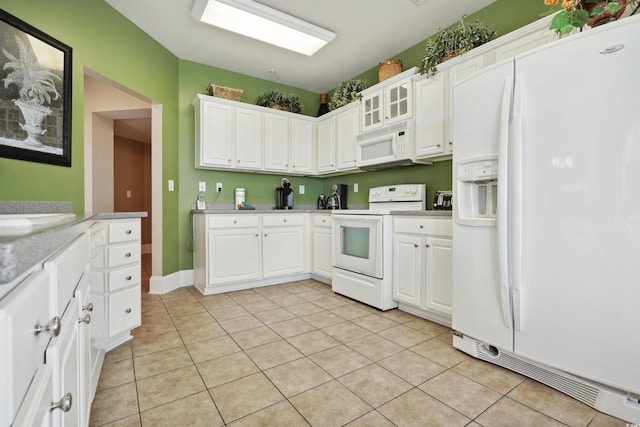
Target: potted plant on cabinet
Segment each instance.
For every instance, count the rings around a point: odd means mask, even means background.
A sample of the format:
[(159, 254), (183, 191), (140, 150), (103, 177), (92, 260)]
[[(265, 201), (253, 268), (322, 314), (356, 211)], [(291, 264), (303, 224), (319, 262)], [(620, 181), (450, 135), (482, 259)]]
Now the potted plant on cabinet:
[(256, 100), (256, 105), (277, 109), (294, 113), (301, 113), (303, 105), (297, 95), (289, 93), (289, 94), (279, 91), (275, 90), (261, 93)]
[(635, 7), (632, 14), (636, 13), (640, 5), (640, 0), (549, 0), (544, 0), (545, 5), (552, 6), (561, 5), (562, 10), (553, 17), (550, 27), (550, 29), (554, 30), (561, 36), (568, 34), (575, 28), (582, 28), (586, 25), (593, 27), (617, 20), (630, 8)]
[(497, 32), (479, 21), (472, 23), (465, 23), (463, 17), (460, 21), (457, 27), (452, 29), (444, 29), (428, 40), (425, 49), (425, 54), (421, 62), (421, 73), (433, 75), (437, 72), (437, 66), (438, 64), (468, 51), (492, 40), (497, 36)]
[(347, 81), (343, 81), (333, 92), (329, 104), (330, 111), (348, 104), (356, 100), (361, 98), (360, 92), (366, 89), (368, 85), (366, 81), (361, 79), (352, 79)]

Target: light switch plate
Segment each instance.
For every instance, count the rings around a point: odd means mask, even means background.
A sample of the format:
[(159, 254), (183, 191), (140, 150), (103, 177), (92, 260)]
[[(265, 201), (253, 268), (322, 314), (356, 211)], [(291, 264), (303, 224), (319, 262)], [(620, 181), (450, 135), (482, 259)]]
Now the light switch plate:
[(169, 192), (173, 192), (175, 188), (174, 184), (174, 180), (168, 180), (168, 190)]
[(358, 183), (354, 183), (354, 193), (357, 193), (359, 190), (359, 185)]
[(305, 194), (305, 186), (303, 185), (299, 185), (299, 193), (300, 195)]
[(202, 180), (199, 184), (198, 191), (202, 192), (206, 192), (206, 182), (202, 182)]

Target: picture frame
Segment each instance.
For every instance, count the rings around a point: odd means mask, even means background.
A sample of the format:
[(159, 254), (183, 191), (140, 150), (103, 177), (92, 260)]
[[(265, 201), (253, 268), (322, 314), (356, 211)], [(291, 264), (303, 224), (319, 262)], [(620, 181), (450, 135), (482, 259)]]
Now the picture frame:
[(71, 167), (72, 48), (5, 11), (0, 8), (0, 157)]

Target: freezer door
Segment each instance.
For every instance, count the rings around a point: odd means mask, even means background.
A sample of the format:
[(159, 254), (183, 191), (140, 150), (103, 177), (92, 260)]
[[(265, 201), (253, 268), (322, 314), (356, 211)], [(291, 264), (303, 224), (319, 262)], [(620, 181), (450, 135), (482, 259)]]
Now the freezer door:
[(516, 59), (516, 83), (514, 93), (513, 130), (510, 164), (515, 190), (509, 206), (513, 224), (511, 261), (513, 273), (514, 351), (521, 356), (624, 390), (640, 393), (640, 334), (638, 330), (638, 304), (640, 300), (640, 85), (640, 17), (633, 17), (570, 37), (545, 49)]
[[(506, 143), (513, 81), (513, 62), (509, 61), (494, 66), (455, 86), (453, 90), (453, 113), (455, 118), (453, 129), (453, 198), (453, 295), (452, 326), (457, 331), (504, 350), (512, 351), (512, 320), (507, 280), (502, 279), (499, 259), (498, 230), (501, 219), (499, 215), (488, 214), (493, 207), (483, 207), (478, 204), (479, 195), (485, 194), (482, 189), (495, 188), (495, 176), (488, 170), (488, 184), (470, 180), (466, 171), (487, 165), (490, 170), (498, 159), (500, 140)], [(483, 173), (473, 173), (475, 179)], [(498, 199), (498, 208), (502, 202)]]

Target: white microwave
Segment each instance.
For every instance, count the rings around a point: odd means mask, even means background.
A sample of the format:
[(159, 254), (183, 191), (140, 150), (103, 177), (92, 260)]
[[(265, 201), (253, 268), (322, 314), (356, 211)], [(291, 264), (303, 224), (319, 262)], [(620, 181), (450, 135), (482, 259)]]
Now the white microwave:
[(356, 139), (356, 167), (363, 169), (375, 169), (385, 167), (390, 167), (408, 165), (413, 163), (415, 139), (414, 136), (414, 122), (410, 120), (360, 135)]

